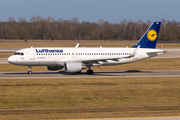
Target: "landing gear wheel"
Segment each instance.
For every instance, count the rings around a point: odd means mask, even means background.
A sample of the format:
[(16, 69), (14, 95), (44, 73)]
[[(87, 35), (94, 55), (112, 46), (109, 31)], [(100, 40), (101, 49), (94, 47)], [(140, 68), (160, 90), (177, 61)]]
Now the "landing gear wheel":
[(28, 74), (31, 75), (32, 73), (31, 69), (32, 71), (32, 66), (29, 66), (29, 69)]
[(32, 71), (28, 71), (28, 74), (31, 75), (32, 73)]
[(87, 70), (87, 74), (93, 74), (94, 73), (93, 70)]

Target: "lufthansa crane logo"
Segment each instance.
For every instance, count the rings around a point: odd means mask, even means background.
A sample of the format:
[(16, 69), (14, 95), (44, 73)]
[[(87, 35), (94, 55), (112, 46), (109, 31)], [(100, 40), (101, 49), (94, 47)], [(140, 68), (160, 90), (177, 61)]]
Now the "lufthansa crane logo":
[(152, 41), (156, 40), (157, 36), (157, 32), (153, 29), (149, 30), (147, 34), (147, 38), (151, 41)]

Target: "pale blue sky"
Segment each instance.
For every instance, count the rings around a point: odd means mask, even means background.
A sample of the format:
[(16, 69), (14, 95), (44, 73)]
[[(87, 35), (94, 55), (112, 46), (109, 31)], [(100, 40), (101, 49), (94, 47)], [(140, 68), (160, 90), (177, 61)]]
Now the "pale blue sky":
[(79, 21), (79, 22), (86, 21), (92, 22), (96, 22), (100, 19), (103, 19), (104, 21), (108, 21), (111, 23), (119, 23), (124, 19), (130, 20), (134, 20), (136, 22), (140, 19), (144, 21), (145, 23), (147, 20), (156, 21), (160, 21), (164, 19), (172, 21), (173, 20), (180, 21), (180, 0), (0, 0), (0, 17), (1, 21), (8, 21), (8, 17), (14, 17), (17, 22), (20, 17), (25, 17), (27, 22), (28, 20), (29, 22), (30, 17), (39, 15), (40, 16), (44, 18), (46, 18), (49, 16), (55, 18), (56, 20), (60, 18), (67, 20), (74, 18), (72, 17), (77, 17)]

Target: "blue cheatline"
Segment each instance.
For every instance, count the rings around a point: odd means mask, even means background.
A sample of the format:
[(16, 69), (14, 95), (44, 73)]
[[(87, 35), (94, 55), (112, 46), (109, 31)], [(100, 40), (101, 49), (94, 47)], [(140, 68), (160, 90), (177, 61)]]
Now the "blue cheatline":
[(131, 48), (138, 48), (136, 47), (140, 46), (140, 48), (151, 48), (155, 49), (156, 47), (156, 45), (158, 37), (161, 24), (161, 22), (154, 22), (145, 33), (141, 38), (136, 45)]

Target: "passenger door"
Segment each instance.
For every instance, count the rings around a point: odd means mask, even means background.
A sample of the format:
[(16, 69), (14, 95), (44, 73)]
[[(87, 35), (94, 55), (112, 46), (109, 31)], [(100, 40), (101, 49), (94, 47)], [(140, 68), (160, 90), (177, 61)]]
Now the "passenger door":
[(35, 60), (35, 51), (32, 47), (29, 52), (30, 54), (30, 60)]

